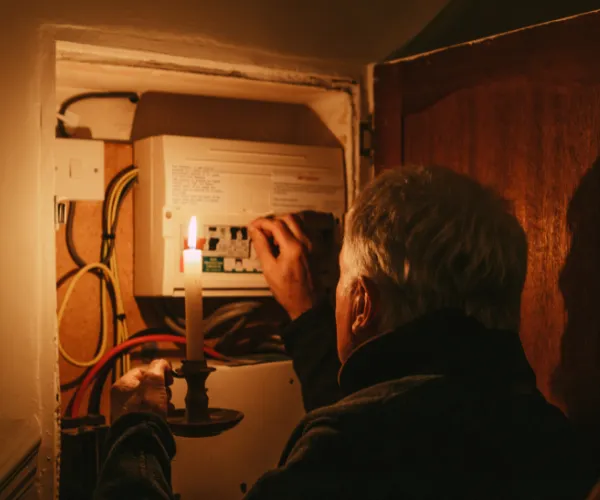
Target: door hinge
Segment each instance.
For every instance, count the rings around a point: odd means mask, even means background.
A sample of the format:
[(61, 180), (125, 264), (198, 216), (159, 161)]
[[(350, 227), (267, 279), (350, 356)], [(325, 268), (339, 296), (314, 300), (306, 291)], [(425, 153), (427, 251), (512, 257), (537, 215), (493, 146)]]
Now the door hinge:
[(371, 158), (373, 151), (373, 133), (372, 120), (370, 116), (369, 119), (360, 122), (360, 127), (359, 131), (360, 135), (360, 157)]

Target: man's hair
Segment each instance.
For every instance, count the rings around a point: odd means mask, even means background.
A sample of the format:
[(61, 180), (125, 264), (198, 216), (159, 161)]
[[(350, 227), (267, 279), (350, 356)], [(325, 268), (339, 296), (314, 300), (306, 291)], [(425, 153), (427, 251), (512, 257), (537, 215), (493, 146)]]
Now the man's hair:
[(527, 241), (525, 233), (506, 200), (469, 178), (445, 168), (405, 166), (380, 174), (361, 192), (346, 217), (343, 258), (347, 269), (344, 286), (347, 290), (360, 276), (368, 278), (377, 286), (382, 302), (381, 331), (390, 330), (426, 313), (445, 308), (460, 308), (468, 315), (476, 318), (489, 328), (518, 330), (520, 321), (520, 303), (527, 270)]

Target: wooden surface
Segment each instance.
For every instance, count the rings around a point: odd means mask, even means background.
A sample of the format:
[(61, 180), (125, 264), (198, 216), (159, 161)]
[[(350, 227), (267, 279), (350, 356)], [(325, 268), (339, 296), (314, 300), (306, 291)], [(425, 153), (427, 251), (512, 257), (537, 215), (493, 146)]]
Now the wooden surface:
[(522, 302), (521, 338), (528, 358), (536, 373), (539, 387), (546, 397), (565, 411), (575, 422), (588, 430), (590, 438), (600, 444), (600, 250), (600, 76), (596, 50), (600, 43), (600, 14), (597, 13), (512, 34), (479, 44), (451, 49), (427, 57), (396, 64), (403, 77), (396, 90), (402, 97), (391, 96), (390, 107), (386, 101), (376, 102), (376, 108), (392, 113), (398, 99), (402, 100), (402, 140), (387, 133), (382, 138), (382, 165), (402, 154), (404, 163), (439, 164), (463, 172), (492, 187), (514, 202), (516, 214), (526, 230), (529, 242), (529, 271)]
[(600, 67), (597, 63), (598, 48), (600, 44), (600, 12), (579, 16), (568, 21), (548, 24), (488, 40), (460, 46), (402, 63), (402, 85), (401, 90), (405, 115), (430, 107), (437, 100), (458, 90), (491, 83), (506, 78), (519, 78), (532, 82), (543, 83), (546, 87), (569, 88), (575, 84), (580, 85), (600, 84)]
[(565, 411), (572, 419), (590, 432), (589, 437), (600, 444), (600, 119), (600, 76), (596, 50), (600, 43), (600, 14), (597, 13), (516, 33), (475, 45), (459, 47), (418, 59), (395, 64), (403, 78), (396, 88), (401, 97), (387, 94), (390, 104), (382, 100), (375, 105), (383, 113), (394, 114), (399, 98), (402, 103), (402, 140), (387, 133), (380, 138), (381, 164), (395, 162), (401, 153), (404, 163), (439, 164), (462, 172), (494, 188), (515, 203), (515, 210), (527, 233), (529, 244), (529, 270), (522, 303), (521, 338), (528, 358), (536, 373), (539, 387), (546, 397)]
[(539, 387), (550, 400), (558, 404), (581, 424), (592, 424), (600, 418), (600, 247), (600, 164), (596, 164), (600, 142), (600, 88), (572, 87), (561, 92), (541, 86), (507, 80), (500, 83), (457, 92), (421, 113), (405, 117), (405, 159), (407, 163), (441, 164), (467, 174), (496, 189), (515, 202), (516, 212), (526, 230), (529, 241), (529, 273), (523, 297), (521, 338), (527, 355), (537, 375)]
[(403, 100), (401, 75), (402, 65), (381, 65), (374, 68), (374, 101), (375, 105), (373, 121), (374, 131), (374, 167), (376, 172), (401, 165), (403, 156), (402, 145)]
[[(93, 358), (98, 342), (100, 323), (99, 298), (100, 282), (96, 276), (89, 274), (81, 278), (71, 298), (59, 331), (62, 344), (69, 354), (79, 360), (88, 360)], [(124, 303), (129, 331), (133, 333), (146, 327), (133, 294), (133, 203), (131, 192), (122, 204), (116, 236), (116, 253)], [(74, 239), (78, 253), (87, 263), (98, 262), (100, 254), (102, 202), (77, 202)], [(106, 143), (105, 148), (105, 181), (106, 185), (121, 170), (133, 164), (132, 146), (127, 144), (114, 144)], [(68, 254), (65, 242), (65, 226), (62, 225), (56, 235), (57, 273), (58, 278), (76, 267)], [(81, 375), (85, 370), (68, 364), (61, 356), (59, 363), (61, 385), (67, 384)], [(62, 392), (62, 401), (64, 409), (72, 396), (73, 390)], [(58, 290), (58, 304), (60, 305), (69, 283), (69, 281)], [(110, 346), (114, 345), (114, 337), (111, 312), (109, 336)], [(107, 398), (109, 383), (105, 389), (102, 407), (103, 411), (107, 412)]]

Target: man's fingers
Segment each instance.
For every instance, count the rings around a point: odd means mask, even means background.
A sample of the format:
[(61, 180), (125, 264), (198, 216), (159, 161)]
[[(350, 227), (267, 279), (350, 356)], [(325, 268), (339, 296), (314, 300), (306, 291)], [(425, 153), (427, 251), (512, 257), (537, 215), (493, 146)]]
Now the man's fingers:
[(123, 375), (115, 384), (115, 388), (122, 389), (133, 389), (139, 386), (142, 379), (143, 379), (146, 369), (141, 367), (137, 367), (130, 370)]
[(301, 242), (307, 249), (310, 252), (312, 248), (311, 242), (303, 230), (297, 217), (292, 214), (286, 214), (281, 217), (281, 219), (285, 224), (289, 230), (297, 240)]
[(270, 265), (275, 261), (275, 257), (273, 256), (269, 242), (264, 232), (259, 228), (251, 224), (250, 229), (250, 233), (253, 245), (257, 255), (264, 268)]
[(279, 246), (282, 250), (297, 242), (287, 225), (279, 219), (263, 219), (255, 220), (252, 224), (253, 228), (259, 229), (264, 233), (271, 234), (277, 246)]
[(259, 230), (263, 232), (267, 237), (272, 237), (272, 233), (268, 226), (269, 226), (268, 221), (272, 221), (272, 218), (268, 219), (263, 217), (264, 218), (259, 218), (250, 223), (249, 228), (251, 230)]

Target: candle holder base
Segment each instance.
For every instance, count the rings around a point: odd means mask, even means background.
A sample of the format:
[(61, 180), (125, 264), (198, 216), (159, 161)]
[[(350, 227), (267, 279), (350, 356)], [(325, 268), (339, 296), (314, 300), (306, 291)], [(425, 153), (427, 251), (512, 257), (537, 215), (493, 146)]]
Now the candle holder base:
[(234, 427), (244, 418), (243, 413), (235, 410), (216, 408), (209, 408), (209, 400), (206, 388), (206, 380), (214, 368), (207, 366), (206, 361), (197, 361), (183, 360), (181, 370), (172, 372), (175, 378), (185, 378), (188, 387), (185, 399), (186, 409), (177, 409), (169, 414), (167, 421), (174, 435), (182, 437), (208, 437), (215, 436)]
[(180, 437), (188, 437), (193, 438), (210, 437), (218, 435), (236, 426), (244, 417), (243, 413), (235, 410), (216, 408), (209, 408), (207, 411), (207, 416), (204, 420), (190, 421), (186, 418), (185, 409), (178, 409), (171, 413), (167, 420), (170, 428), (174, 435)]

